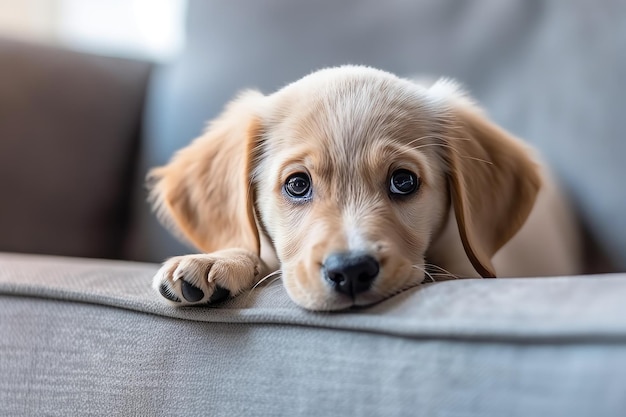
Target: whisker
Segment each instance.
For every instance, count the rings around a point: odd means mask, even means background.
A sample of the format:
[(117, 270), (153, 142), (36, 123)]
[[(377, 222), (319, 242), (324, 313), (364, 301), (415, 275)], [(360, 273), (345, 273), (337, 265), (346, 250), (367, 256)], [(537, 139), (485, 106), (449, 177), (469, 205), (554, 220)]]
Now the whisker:
[(264, 288), (264, 291), (277, 292), (281, 290), (283, 288), (279, 285), (275, 286), (276, 285), (272, 285), (281, 279), (281, 277), (280, 276), (276, 276), (268, 282), (267, 283)]
[(421, 271), (430, 278), (431, 282), (436, 282), (436, 281), (432, 275), (426, 269), (421, 267), (418, 265), (412, 265), (413, 268)]
[[(434, 264), (425, 263), (423, 266), (417, 265), (412, 265), (413, 268), (419, 270), (423, 272), (430, 278), (431, 282), (437, 282), (441, 280), (459, 279), (459, 277), (444, 268)], [(438, 270), (440, 272), (434, 272)]]
[(424, 266), (426, 268), (433, 268), (443, 272), (441, 273), (437, 275), (445, 275), (455, 279), (459, 279), (459, 277), (442, 267), (438, 265), (427, 263), (425, 263)]
[[(259, 285), (263, 283), (270, 278), (275, 277), (278, 279), (280, 278), (281, 270), (277, 270), (273, 272), (268, 274), (257, 282), (251, 289), (251, 291), (258, 287)], [(274, 280), (269, 283), (276, 281)]]
[[(269, 274), (268, 274), (258, 281), (251, 289), (247, 291), (246, 296), (246, 300), (249, 300), (250, 296), (253, 294), (254, 290), (258, 288), (260, 284), (266, 283), (264, 288), (268, 289), (277, 288), (275, 287), (270, 287), (273, 283), (282, 278), (280, 270), (277, 270)], [(268, 282), (267, 282), (269, 278), (273, 278)]]
[(423, 283), (421, 282), (416, 282), (418, 283), (414, 283), (407, 285), (403, 286), (395, 290), (390, 290), (382, 291), (378, 288), (371, 288), (378, 294), (376, 295), (380, 295), (381, 299), (387, 299), (391, 297), (404, 292), (408, 290), (413, 288), (418, 287)]

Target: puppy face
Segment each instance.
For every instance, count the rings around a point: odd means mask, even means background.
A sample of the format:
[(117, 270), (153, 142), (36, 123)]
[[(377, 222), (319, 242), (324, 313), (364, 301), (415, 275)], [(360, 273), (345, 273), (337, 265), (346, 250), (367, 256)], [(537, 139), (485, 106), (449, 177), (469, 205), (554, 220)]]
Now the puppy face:
[(153, 170), (153, 195), (158, 209), (177, 230), (205, 253), (233, 247), (261, 253), (259, 234), (267, 236), (279, 260), (283, 283), (293, 301), (309, 310), (332, 310), (374, 303), (422, 281), (431, 243), (437, 238), (453, 210), (465, 254), (478, 273), (486, 278), (496, 276), (490, 258), (518, 231), (532, 208), (540, 184), (538, 171), (526, 146), (486, 119), (452, 84), (443, 80), (428, 89), (373, 68), (347, 66), (318, 71), (266, 97), (251, 91), (237, 98), (203, 135), (178, 153), (167, 166)]
[(270, 104), (260, 145), (259, 162), (253, 175), (256, 186), (257, 205), (261, 220), (272, 239), (281, 264), (283, 282), (291, 298), (308, 309), (325, 310), (370, 304), (423, 281), (424, 256), (434, 233), (441, 227), (449, 203), (441, 156), (437, 152), (435, 115), (428, 106), (428, 99), (419, 87), (396, 78), (367, 72), (340, 74), (330, 71), (315, 74), (269, 97)]

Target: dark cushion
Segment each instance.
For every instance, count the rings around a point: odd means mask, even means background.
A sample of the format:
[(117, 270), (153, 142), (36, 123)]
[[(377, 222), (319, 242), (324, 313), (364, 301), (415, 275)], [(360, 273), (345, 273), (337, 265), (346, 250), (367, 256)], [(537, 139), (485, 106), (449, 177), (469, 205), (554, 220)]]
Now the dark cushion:
[(146, 84), (150, 67), (147, 63), (94, 56), (0, 39), (0, 250), (98, 257), (120, 257), (128, 216), (128, 204)]

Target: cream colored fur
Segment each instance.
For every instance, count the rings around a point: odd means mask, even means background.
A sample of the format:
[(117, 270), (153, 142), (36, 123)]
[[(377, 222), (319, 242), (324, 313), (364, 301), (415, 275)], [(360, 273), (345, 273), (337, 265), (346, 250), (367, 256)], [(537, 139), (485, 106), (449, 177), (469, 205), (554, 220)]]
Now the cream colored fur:
[[(176, 306), (207, 302), (220, 287), (235, 295), (253, 287), (257, 282), (278, 269), (290, 298), (300, 306), (314, 310), (333, 310), (371, 304), (430, 279), (458, 277), (535, 276), (579, 273), (580, 248), (575, 222), (553, 179), (528, 146), (491, 122), (451, 81), (441, 80), (428, 88), (369, 67), (347, 66), (318, 71), (270, 95), (248, 92), (235, 99), (202, 136), (176, 154), (168, 165), (151, 171), (152, 198), (162, 220), (204, 253), (168, 259), (154, 279), (154, 286)], [(352, 251), (369, 254), (380, 264), (380, 271), (369, 290), (350, 297), (335, 291), (322, 276), (323, 264), (330, 254)], [(398, 200), (389, 193), (389, 176), (396, 169), (408, 169), (418, 175), (421, 186), (414, 194)], [(295, 203), (284, 195), (284, 183), (291, 174), (303, 172), (310, 176), (313, 194), (307, 201)], [(187, 300), (182, 285), (190, 285), (201, 290), (199, 299)]]

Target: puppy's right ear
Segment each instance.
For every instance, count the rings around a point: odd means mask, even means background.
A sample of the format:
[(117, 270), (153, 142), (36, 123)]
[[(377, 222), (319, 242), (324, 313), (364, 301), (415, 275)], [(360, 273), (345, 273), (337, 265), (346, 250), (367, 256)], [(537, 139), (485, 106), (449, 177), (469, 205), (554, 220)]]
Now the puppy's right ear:
[(252, 189), (250, 175), (253, 151), (261, 134), (261, 125), (258, 112), (264, 96), (256, 91), (247, 91), (229, 104), (221, 116), (212, 122), (204, 134), (189, 145), (176, 153), (168, 164), (151, 170), (148, 175), (151, 201), (161, 221), (202, 251), (209, 252), (229, 248), (247, 249), (258, 254), (260, 250), (259, 236), (254, 215)]

